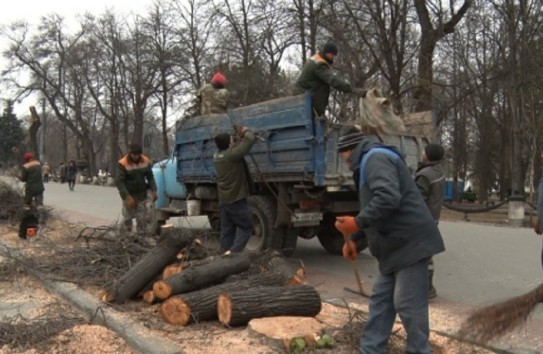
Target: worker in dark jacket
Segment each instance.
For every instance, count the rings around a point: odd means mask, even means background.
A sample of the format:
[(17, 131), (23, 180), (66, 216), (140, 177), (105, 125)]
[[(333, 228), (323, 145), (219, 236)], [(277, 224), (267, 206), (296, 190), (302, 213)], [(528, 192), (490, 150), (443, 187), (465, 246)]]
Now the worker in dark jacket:
[(220, 244), (222, 252), (241, 252), (245, 247), (253, 231), (253, 218), (247, 200), (249, 193), (249, 178), (246, 167), (244, 157), (250, 150), (256, 140), (254, 133), (250, 131), (247, 127), (243, 127), (240, 134), (241, 138), (240, 144), (234, 145), (231, 135), (227, 133), (220, 134), (215, 137), (215, 141), (218, 149), (214, 155), (214, 160), (217, 176), (218, 197), (219, 201), (221, 226)]
[[(442, 146), (438, 144), (428, 144), (425, 148), (422, 154), (422, 158), (418, 168), (415, 174), (415, 181), (437, 225), (438, 223), (444, 198), (445, 178), (443, 167), (441, 163), (444, 155), (444, 150)], [(429, 299), (437, 298), (437, 292), (433, 283), (434, 269), (434, 263), (432, 258), (429, 262)]]
[(359, 133), (360, 142), (353, 148), (344, 150), (341, 154), (353, 172), (354, 182), (358, 185), (360, 208), (360, 212), (355, 216), (341, 216), (336, 218), (336, 228), (344, 234), (351, 235), (349, 241), (344, 244), (343, 251), (344, 257), (353, 260), (357, 259), (356, 238), (365, 234), (372, 255), (378, 259), (379, 273), (375, 282), (370, 300), (368, 321), (365, 325), (360, 342), (360, 353), (364, 354), (387, 353), (386, 346), (397, 314), (399, 314), (407, 334), (406, 353), (430, 354), (429, 337), (428, 296), (428, 260), (435, 254), (444, 251), (444, 244), (436, 224), (419, 191), (406, 164), (398, 151), (393, 147), (381, 144), (378, 136), (384, 128), (365, 128), (366, 135)]
[(39, 206), (43, 205), (43, 198), (44, 186), (42, 178), (42, 167), (40, 162), (34, 159), (33, 154), (28, 152), (23, 155), (24, 162), (19, 180), (25, 182), (24, 203), (26, 207), (31, 207), (34, 201), (35, 206)]
[(302, 94), (307, 91), (312, 95), (313, 106), (316, 116), (321, 116), (324, 114), (329, 101), (330, 86), (342, 92), (352, 92), (363, 95), (365, 91), (357, 88), (353, 89), (350, 83), (337, 75), (337, 72), (331, 69), (335, 59), (338, 54), (338, 49), (335, 43), (328, 42), (314, 55), (306, 62), (295, 84), (293, 91), (294, 95)]
[[(143, 154), (141, 146), (137, 144), (131, 144), (129, 147), (129, 153), (118, 161), (118, 171), (116, 180), (116, 184), (123, 202), (123, 226), (126, 231), (132, 231), (132, 221), (135, 217), (138, 222), (141, 218), (136, 217), (138, 213), (145, 213), (145, 209), (149, 203), (149, 196), (153, 202), (157, 200), (157, 189), (152, 170), (152, 163), (150, 159)], [(145, 230), (144, 225), (140, 224), (137, 227), (137, 231), (141, 233)]]
[(228, 90), (226, 88), (227, 81), (225, 76), (221, 72), (217, 72), (213, 77), (210, 84), (206, 84), (198, 90), (197, 95), (199, 97), (201, 104), (200, 111), (200, 115), (219, 114), (226, 113), (228, 104), (229, 94)]

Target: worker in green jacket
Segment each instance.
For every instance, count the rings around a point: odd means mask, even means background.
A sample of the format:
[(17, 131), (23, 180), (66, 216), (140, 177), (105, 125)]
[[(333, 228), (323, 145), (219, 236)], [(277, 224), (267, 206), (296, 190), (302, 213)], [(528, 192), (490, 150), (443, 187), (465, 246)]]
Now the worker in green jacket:
[(254, 133), (247, 127), (243, 127), (240, 132), (241, 141), (236, 145), (232, 136), (227, 133), (218, 134), (215, 138), (217, 149), (214, 155), (214, 163), (216, 169), (221, 228), (220, 245), (222, 252), (242, 252), (250, 238), (253, 231), (253, 217), (248, 202), (250, 177), (245, 164), (244, 156), (248, 154), (256, 139)]
[(42, 178), (42, 167), (40, 162), (34, 159), (33, 154), (28, 152), (23, 155), (24, 162), (19, 180), (25, 182), (24, 197), (24, 205), (31, 208), (33, 201), (36, 207), (43, 205), (43, 198), (44, 186)]
[(336, 72), (331, 68), (338, 53), (337, 45), (331, 42), (327, 42), (321, 49), (306, 62), (299, 77), (296, 82), (292, 93), (296, 95), (302, 94), (307, 91), (312, 95), (313, 105), (314, 112), (316, 116), (321, 116), (324, 114), (329, 101), (330, 86), (340, 91), (349, 93), (364, 94), (364, 89), (353, 88), (348, 81), (338, 76)]

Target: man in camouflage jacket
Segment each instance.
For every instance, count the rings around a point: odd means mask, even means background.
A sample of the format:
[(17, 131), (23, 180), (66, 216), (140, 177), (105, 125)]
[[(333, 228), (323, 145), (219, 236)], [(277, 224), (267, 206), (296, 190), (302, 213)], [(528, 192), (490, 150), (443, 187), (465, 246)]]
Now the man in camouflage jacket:
[(210, 84), (206, 84), (198, 91), (197, 95), (201, 101), (200, 114), (201, 115), (217, 114), (226, 113), (228, 103), (229, 93), (226, 87), (226, 77), (222, 73), (218, 72), (213, 77)]

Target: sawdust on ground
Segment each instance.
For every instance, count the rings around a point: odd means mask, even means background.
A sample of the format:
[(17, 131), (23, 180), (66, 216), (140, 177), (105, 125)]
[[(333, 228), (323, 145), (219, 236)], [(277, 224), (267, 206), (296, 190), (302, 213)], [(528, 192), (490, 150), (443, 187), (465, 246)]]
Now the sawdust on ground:
[[(16, 324), (20, 321), (27, 322), (40, 321), (47, 326), (47, 317), (56, 318), (60, 315), (71, 320), (74, 325), (68, 328), (58, 327), (59, 332), (34, 340), (27, 334), (20, 337), (26, 340), (15, 343), (0, 339), (0, 354), (22, 353), (134, 353), (121, 336), (104, 327), (92, 324), (90, 319), (80, 315), (77, 311), (49, 292), (37, 281), (25, 273), (24, 268), (12, 260), (0, 257), (0, 297), (3, 303), (12, 304), (14, 308), (20, 307), (17, 314), (9, 318), (0, 319), (2, 325)], [(158, 312), (159, 305), (149, 305), (139, 301), (134, 301), (116, 308), (128, 314), (135, 321), (147, 327), (149, 331), (178, 343), (183, 352), (190, 354), (233, 353), (240, 354), (261, 354), (285, 353), (284, 345), (249, 331), (247, 327), (233, 328), (226, 328), (217, 321), (208, 321), (181, 327), (170, 325), (164, 322)], [(355, 353), (364, 318), (367, 314), (367, 307), (355, 304), (344, 307), (323, 303), (322, 312), (315, 318), (324, 325), (325, 331), (335, 337), (336, 343), (332, 349), (318, 349), (316, 353)], [(457, 341), (433, 332), (431, 338), (434, 353), (461, 354), (492, 353), (494, 352), (474, 345)], [(13, 226), (0, 225), (0, 241), (12, 248), (20, 249), (23, 253), (29, 244), (27, 241), (19, 239)], [(56, 240), (66, 242), (66, 230), (73, 236), (73, 227), (60, 220), (50, 220), (46, 236), (49, 241)], [(401, 325), (396, 324), (389, 353), (404, 353), (405, 334)], [(101, 289), (97, 287), (83, 287), (96, 297)], [(24, 308), (24, 304), (32, 304), (31, 308)], [(33, 253), (27, 253), (27, 257), (31, 257)]]

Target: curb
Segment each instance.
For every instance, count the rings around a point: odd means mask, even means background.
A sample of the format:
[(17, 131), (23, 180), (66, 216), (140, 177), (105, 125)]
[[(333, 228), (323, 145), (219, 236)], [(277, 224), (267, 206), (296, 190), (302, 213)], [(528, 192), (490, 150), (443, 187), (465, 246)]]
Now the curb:
[(27, 273), (35, 278), (39, 281), (52, 293), (65, 300), (85, 315), (89, 316), (89, 322), (95, 323), (103, 326), (113, 331), (123, 338), (129, 346), (138, 353), (145, 354), (152, 354), (156, 353), (165, 354), (184, 354), (183, 350), (174, 342), (164, 337), (152, 334), (145, 326), (129, 321), (123, 314), (111, 308), (74, 284), (70, 283), (50, 280), (43, 274), (27, 266), (24, 257), (16, 250), (10, 248), (0, 241), (0, 255), (14, 259), (22, 265)]

